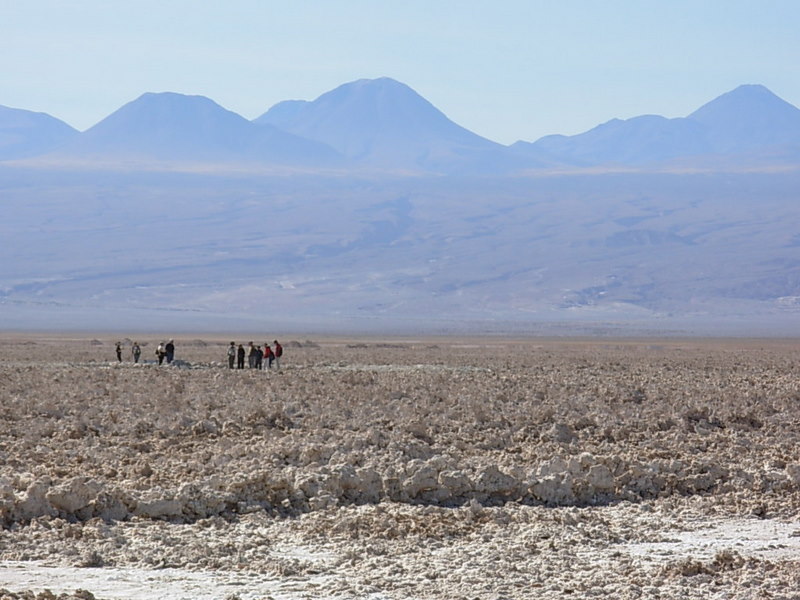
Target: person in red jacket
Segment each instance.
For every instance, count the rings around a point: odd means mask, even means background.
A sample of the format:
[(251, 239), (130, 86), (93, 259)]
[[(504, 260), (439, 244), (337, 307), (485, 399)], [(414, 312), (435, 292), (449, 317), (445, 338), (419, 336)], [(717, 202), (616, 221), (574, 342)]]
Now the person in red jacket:
[(273, 361), (275, 357), (273, 352), (269, 344), (265, 343), (264, 346), (264, 369), (271, 369)]
[(280, 368), (280, 360), (282, 356), (282, 347), (278, 340), (274, 340), (274, 352), (276, 369), (279, 370)]

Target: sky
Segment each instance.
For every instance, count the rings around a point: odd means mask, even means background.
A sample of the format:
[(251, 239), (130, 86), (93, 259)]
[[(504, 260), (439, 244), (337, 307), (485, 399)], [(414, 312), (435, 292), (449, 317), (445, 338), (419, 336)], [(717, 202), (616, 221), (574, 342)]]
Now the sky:
[(800, 0), (435, 0), (281, 0), (0, 0), (0, 105), (48, 113), (83, 131), (145, 92), (168, 91), (205, 96), (251, 120), (278, 102), (289, 99), (311, 100), (341, 84), (361, 78), (392, 77), (410, 86), (458, 124), (497, 142), (533, 141), (547, 134), (578, 134), (610, 119), (652, 114), (682, 117), (721, 94), (747, 83), (763, 84), (786, 101), (800, 107)]

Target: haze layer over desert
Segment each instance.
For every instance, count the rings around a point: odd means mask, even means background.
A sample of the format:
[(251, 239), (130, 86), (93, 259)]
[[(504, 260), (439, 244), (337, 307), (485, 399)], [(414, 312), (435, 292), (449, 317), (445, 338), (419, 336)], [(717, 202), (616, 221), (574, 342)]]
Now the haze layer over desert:
[[(795, 340), (421, 338), (417, 339), (281, 339), (285, 349), (280, 371), (229, 370), (225, 354), (230, 339), (198, 335), (176, 339), (176, 364), (153, 365), (158, 335), (140, 336), (145, 364), (132, 364), (129, 339), (112, 334), (34, 335), (0, 334), (0, 526), (0, 598), (237, 598), (490, 599), (595, 598), (796, 598), (800, 583), (800, 389), (797, 376), (800, 348)], [(123, 363), (117, 363), (113, 344), (123, 340)]]

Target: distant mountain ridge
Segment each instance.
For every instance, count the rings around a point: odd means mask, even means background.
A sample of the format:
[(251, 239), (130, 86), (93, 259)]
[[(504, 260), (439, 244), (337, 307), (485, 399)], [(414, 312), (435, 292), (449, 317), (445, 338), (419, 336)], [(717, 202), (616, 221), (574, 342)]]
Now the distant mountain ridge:
[(614, 119), (583, 133), (572, 136), (554, 135), (542, 138), (532, 143), (518, 142), (511, 147), (537, 157), (544, 155), (555, 161), (580, 166), (608, 165), (612, 164), (638, 166), (681, 159), (704, 159), (751, 160), (759, 155), (783, 162), (800, 162), (800, 110), (777, 96), (761, 85), (742, 85), (704, 105), (686, 117), (670, 119), (654, 115), (640, 116), (625, 120)]
[(287, 164), (321, 166), (339, 164), (340, 158), (333, 149), (318, 142), (298, 137), (272, 127), (258, 127), (237, 114), (227, 110), (205, 97), (164, 92), (160, 93), (146, 93), (116, 111), (58, 150), (59, 155), (67, 157), (133, 159), (151, 159), (165, 161), (193, 161), (209, 163), (263, 162), (283, 165)]
[(78, 135), (79, 132), (64, 122), (44, 113), (39, 113), (21, 109), (12, 108), (0, 105), (0, 160), (4, 160), (34, 156), (52, 150)]
[(690, 114), (687, 118), (704, 126), (713, 149), (717, 152), (748, 152), (755, 148), (759, 148), (786, 145), (793, 145), (800, 149), (800, 109), (783, 100), (761, 85), (742, 85), (732, 91), (722, 95)]
[(576, 168), (603, 166), (648, 169), (678, 165), (698, 167), (800, 165), (800, 110), (760, 85), (743, 85), (705, 104), (686, 117), (669, 119), (655, 114), (612, 120), (574, 136), (553, 135), (505, 147), (459, 126), (409, 86), (387, 77), (348, 82), (312, 100), (290, 100), (278, 103), (252, 122), (204, 97), (165, 92), (143, 94), (82, 133), (48, 115), (0, 106), (0, 161), (26, 159), (30, 162), (101, 164), (127, 163), (171, 165), (177, 164), (272, 165), (311, 168), (363, 169), (407, 173), (504, 175), (566, 166)]
[(260, 124), (269, 124), (296, 135), (326, 143), (357, 164), (393, 168), (420, 168), (434, 170), (451, 167), (464, 162), (474, 169), (481, 161), (498, 166), (505, 160), (513, 160), (504, 146), (480, 136), (456, 124), (410, 87), (393, 79), (385, 77), (371, 80), (364, 79), (344, 84), (312, 101), (290, 101), (277, 104), (253, 122)]
[(0, 313), (8, 327), (34, 322), (69, 322), (69, 311), (95, 329), (102, 313), (113, 328), (122, 326), (120, 309), (139, 328), (143, 312), (152, 311), (156, 329), (170, 331), (179, 313), (195, 324), (244, 318), (261, 330), (287, 330), (287, 319), (304, 326), (345, 327), (369, 323), (401, 328), (416, 322), (422, 332), (434, 327), (473, 333), (477, 323), (515, 333), (519, 324), (547, 321), (643, 323), (648, 331), (673, 318), (699, 324), (730, 320), (738, 333), (759, 318), (780, 333), (800, 331), (800, 208), (795, 199), (800, 180), (798, 109), (761, 86), (742, 86), (709, 102), (684, 118), (670, 119), (655, 115), (612, 120), (578, 136), (548, 136), (532, 144), (498, 145), (457, 125), (411, 89), (391, 79), (353, 81), (311, 101), (287, 101), (270, 109), (260, 123), (249, 121), (204, 97), (167, 93), (145, 93), (80, 134), (41, 116), (11, 110), (0, 129), (34, 132), (52, 127), (65, 131), (67, 138), (34, 157), (0, 162), (4, 219), (0, 220)]

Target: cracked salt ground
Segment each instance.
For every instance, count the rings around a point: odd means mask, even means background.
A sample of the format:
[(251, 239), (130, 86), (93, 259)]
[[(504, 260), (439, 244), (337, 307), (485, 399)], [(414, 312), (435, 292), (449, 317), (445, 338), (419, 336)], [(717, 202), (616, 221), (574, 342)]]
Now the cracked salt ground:
[[(306, 598), (311, 594), (320, 599), (336, 597), (337, 579), (344, 586), (347, 575), (341, 572), (333, 574), (336, 556), (331, 552), (316, 552), (304, 547), (276, 546), (274, 556), (316, 565), (329, 574), (319, 575), (270, 576), (224, 571), (193, 571), (175, 568), (152, 569), (134, 568), (69, 568), (49, 566), (41, 562), (6, 561), (0, 564), (0, 580), (5, 586), (22, 589), (91, 589), (96, 597), (111, 600), (154, 600), (166, 598), (173, 600), (220, 600), (224, 598), (291, 600)], [(665, 564), (687, 559), (706, 561), (727, 552), (763, 560), (800, 560), (800, 525), (768, 519), (750, 520), (736, 519), (703, 524), (695, 523), (696, 529), (672, 533), (663, 532), (668, 541), (625, 544), (621, 549), (648, 564)], [(612, 547), (575, 551), (575, 564), (600, 566), (605, 562)], [(359, 597), (371, 600), (382, 600), (393, 596), (367, 592)], [(453, 548), (432, 553), (431, 559), (444, 558)]]
[(633, 543), (626, 546), (626, 550), (631, 554), (653, 562), (669, 561), (679, 558), (693, 558), (699, 560), (713, 559), (718, 553), (726, 551), (736, 552), (742, 556), (770, 560), (800, 560), (800, 523), (790, 523), (766, 519), (760, 520), (737, 520), (698, 524), (698, 528), (694, 530), (678, 532), (673, 535), (667, 535), (670, 539), (660, 542)]

